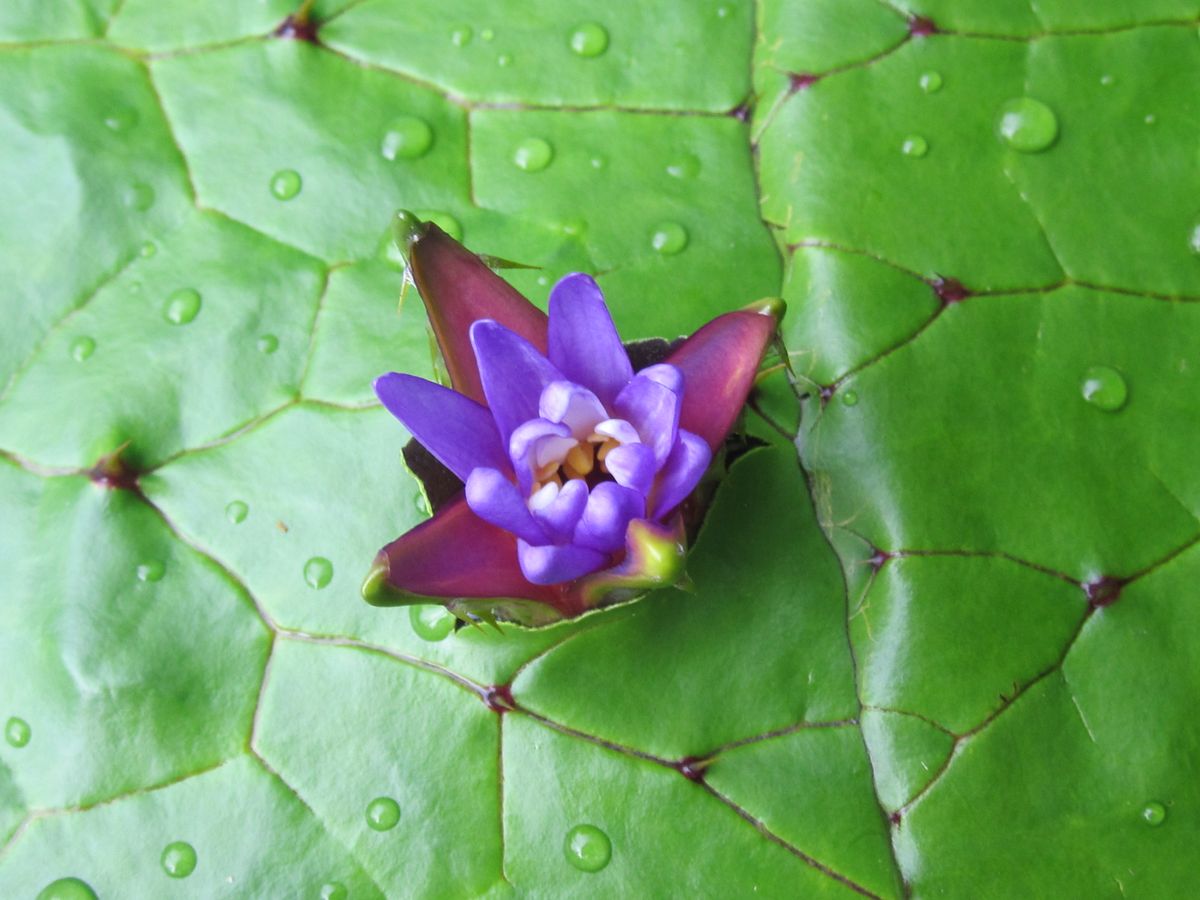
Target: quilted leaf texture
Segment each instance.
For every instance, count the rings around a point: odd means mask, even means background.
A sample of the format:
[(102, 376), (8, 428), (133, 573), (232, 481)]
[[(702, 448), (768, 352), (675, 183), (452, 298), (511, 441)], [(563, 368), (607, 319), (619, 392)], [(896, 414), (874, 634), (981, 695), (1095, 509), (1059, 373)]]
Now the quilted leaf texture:
[[(1200, 824), (1200, 605), (1200, 404), (1200, 110), (1197, 0), (717, 0), (632, 3), (345, 0), (186, 3), (143, 0), (12, 1), (0, 16), (0, 574), (0, 897), (103, 897), (1176, 897), (1191, 894)], [(430, 514), (400, 452), (408, 436), (374, 401), (370, 380), (389, 369), (437, 377), (423, 313), (386, 238), (396, 207), (435, 221), (477, 251), (537, 267), (502, 272), (538, 305), (564, 272), (596, 274), (625, 337), (679, 336), (727, 309), (782, 294), (790, 368), (763, 379), (745, 423), (763, 444), (737, 461), (720, 487), (689, 564), (695, 593), (669, 592), (547, 630), (454, 628), (440, 608), (373, 609), (358, 598), (358, 582), (376, 549)]]

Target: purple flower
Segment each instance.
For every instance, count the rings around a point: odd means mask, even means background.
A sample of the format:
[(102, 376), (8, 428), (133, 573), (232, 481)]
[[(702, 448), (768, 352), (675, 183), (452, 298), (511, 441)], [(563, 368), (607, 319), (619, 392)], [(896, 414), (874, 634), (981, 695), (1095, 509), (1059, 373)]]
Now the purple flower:
[(465, 484), (463, 494), (381, 552), (363, 590), (369, 602), (387, 605), (439, 598), (454, 610), (493, 609), (505, 617), (540, 624), (621, 600), (682, 577), (685, 538), (680, 508), (695, 489), (738, 415), (776, 322), (778, 303), (725, 315), (708, 324), (662, 362), (635, 373), (595, 281), (585, 273), (566, 276), (551, 290), (548, 319), (476, 258), (435, 227), (400, 216), (411, 271), (426, 305), (455, 390), (405, 374), (390, 373), (375, 380), (376, 395), (426, 449)]

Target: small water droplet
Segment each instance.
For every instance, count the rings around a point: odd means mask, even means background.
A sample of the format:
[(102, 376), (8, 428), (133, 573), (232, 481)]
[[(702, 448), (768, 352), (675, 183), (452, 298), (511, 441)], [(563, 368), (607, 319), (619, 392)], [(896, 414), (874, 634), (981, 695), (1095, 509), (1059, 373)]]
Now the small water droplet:
[(299, 173), (293, 170), (280, 170), (273, 175), (270, 182), (270, 192), (276, 198), (282, 201), (290, 200), (299, 194), (302, 188), (302, 179)]
[(606, 167), (607, 163), (606, 159), (601, 156), (595, 156), (590, 159), (590, 164), (593, 169), (600, 170)]
[(165, 872), (172, 878), (184, 878), (188, 876), (195, 870), (197, 863), (197, 855), (195, 849), (188, 843), (181, 841), (176, 841), (167, 845), (164, 849), (161, 856), (161, 865)]
[(1194, 226), (1189, 238), (1189, 246), (1193, 253), (1200, 254), (1200, 222)]
[(1128, 394), (1126, 382), (1119, 372), (1108, 366), (1092, 366), (1085, 371), (1081, 384), (1081, 392), (1084, 400), (1105, 411), (1117, 411), (1125, 404)]
[(513, 59), (510, 54), (500, 54), (496, 60), (497, 65), (501, 67), (507, 67), (512, 64)]
[(244, 521), (248, 514), (249, 509), (247, 504), (240, 500), (234, 500), (227, 505), (225, 510), (227, 519), (234, 524), (238, 524)]
[(312, 588), (318, 590), (325, 588), (330, 582), (333, 576), (333, 567), (330, 561), (322, 557), (313, 557), (306, 562), (303, 572), (306, 583)]
[(279, 342), (277, 337), (271, 334), (264, 334), (257, 339), (256, 344), (258, 351), (266, 355), (273, 354), (278, 348)]
[(552, 147), (546, 140), (534, 137), (525, 139), (518, 144), (514, 151), (512, 159), (515, 165), (524, 171), (531, 172), (541, 171), (549, 165), (553, 158), (554, 152)]
[(366, 809), (366, 816), (369, 827), (376, 831), (386, 831), (395, 827), (399, 822), (401, 815), (399, 804), (393, 799), (389, 797), (378, 797), (370, 802)]
[(104, 124), (110, 129), (115, 132), (121, 132), (131, 129), (140, 120), (136, 110), (128, 107), (120, 107), (110, 112), (104, 119)]
[(855, 406), (858, 402), (858, 396), (856, 392), (852, 391), (848, 391), (842, 394), (842, 402), (844, 406), (851, 407)]
[(139, 565), (136, 570), (136, 575), (139, 581), (146, 582), (158, 582), (164, 577), (165, 571), (165, 567), (163, 563), (155, 560), (146, 562)]
[(31, 738), (31, 728), (25, 720), (15, 716), (8, 719), (5, 726), (5, 738), (7, 743), (14, 748), (23, 748), (28, 744)]
[(450, 37), (451, 43), (456, 47), (463, 47), (470, 43), (474, 35), (473, 29), (467, 25), (458, 25), (451, 30)]
[(1141, 812), (1142, 819), (1150, 826), (1159, 826), (1164, 822), (1167, 814), (1164, 805), (1158, 802), (1149, 802), (1144, 807)]
[(570, 218), (558, 223), (558, 230), (565, 235), (573, 237), (581, 235), (586, 231), (587, 226), (585, 221), (580, 218)]
[(70, 356), (79, 363), (89, 358), (94, 352), (96, 345), (94, 339), (88, 336), (82, 336), (74, 340), (70, 346)]
[(664, 222), (655, 227), (651, 236), (651, 246), (659, 253), (665, 255), (673, 255), (682, 251), (688, 245), (688, 234), (682, 225), (674, 222)]
[(564, 842), (564, 852), (569, 863), (581, 871), (592, 873), (602, 870), (611, 860), (611, 843), (609, 837), (601, 830), (594, 826), (585, 824), (575, 826), (567, 832)]
[(410, 608), (410, 623), (414, 632), (419, 637), (428, 642), (441, 642), (453, 632), (455, 619), (454, 615), (441, 606), (431, 605), (415, 605)]
[(666, 172), (673, 177), (683, 179), (691, 179), (697, 177), (701, 168), (700, 160), (694, 155), (689, 153), (675, 159), (667, 165)]
[(329, 882), (322, 886), (319, 893), (319, 900), (348, 900), (349, 896), (349, 891), (344, 885), (338, 882)]
[(1099, 81), (1101, 85), (1106, 86), (1110, 86), (1115, 83), (1115, 79), (1113, 75), (1109, 74), (1105, 74), (1100, 77)]
[(608, 46), (609, 36), (605, 28), (594, 21), (578, 25), (572, 32), (569, 38), (569, 43), (573, 52), (580, 56), (587, 57), (595, 57), (604, 53)]
[(1009, 99), (1002, 105), (997, 123), (997, 132), (1002, 141), (1016, 151), (1029, 153), (1044, 150), (1053, 144), (1058, 134), (1058, 122), (1055, 113), (1045, 104), (1031, 97)]
[(904, 155), (917, 158), (924, 157), (928, 151), (928, 143), (923, 137), (916, 135), (905, 138), (901, 146), (901, 151)]
[(381, 154), (390, 161), (400, 158), (418, 158), (426, 154), (432, 146), (434, 137), (432, 129), (428, 123), (421, 119), (413, 116), (404, 116), (396, 119), (389, 124), (381, 143)]
[(193, 288), (181, 288), (172, 293), (167, 299), (163, 309), (164, 318), (170, 323), (176, 325), (188, 324), (195, 319), (201, 307), (201, 295)]
[(448, 235), (461, 243), (463, 236), (463, 228), (457, 219), (445, 212), (429, 210), (424, 210), (413, 213), (421, 220), (434, 223)]
[(480, 31), (480, 37), (483, 41), (488, 42), (492, 41), (496, 35), (492, 28), (485, 28)]
[(155, 193), (152, 187), (142, 182), (136, 182), (127, 187), (123, 195), (123, 201), (127, 207), (140, 211), (148, 210), (155, 202)]
[(921, 90), (928, 94), (935, 93), (940, 90), (944, 82), (943, 77), (939, 72), (933, 71), (928, 71), (919, 76), (918, 84)]
[(536, 279), (538, 286), (548, 286), (549, 280), (546, 275), (541, 275)]
[(729, 13), (728, 7), (723, 6), (717, 7), (716, 13), (717, 17), (722, 19), (727, 17)]
[(144, 258), (148, 258), (154, 256), (157, 252), (157, 247), (153, 242), (147, 241), (140, 246), (139, 251), (140, 255)]
[(1157, 122), (1156, 115), (1152, 114), (1148, 114), (1144, 117), (1143, 122), (1148, 125), (1152, 125)]
[(88, 884), (80, 879), (73, 877), (67, 877), (56, 880), (42, 889), (37, 896), (36, 900), (98, 900), (98, 896)]

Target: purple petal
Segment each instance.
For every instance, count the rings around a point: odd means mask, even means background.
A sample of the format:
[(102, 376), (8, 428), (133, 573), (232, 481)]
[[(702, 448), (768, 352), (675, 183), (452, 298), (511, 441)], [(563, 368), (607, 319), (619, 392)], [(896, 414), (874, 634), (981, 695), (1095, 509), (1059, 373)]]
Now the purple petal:
[(618, 484), (636, 491), (644, 496), (648, 493), (653, 482), (657, 468), (653, 452), (646, 444), (627, 444), (615, 448), (608, 453), (604, 461), (606, 467)]
[(680, 411), (679, 395), (652, 378), (639, 374), (619, 394), (614, 405), (616, 412), (631, 423), (641, 436), (642, 441), (653, 449), (656, 467), (661, 467), (675, 444)]
[(522, 424), (513, 432), (509, 441), (509, 457), (523, 489), (529, 490), (538, 469), (551, 457), (567, 452), (576, 442), (565, 425), (535, 418)]
[(593, 488), (574, 534), (574, 539), (577, 544), (607, 553), (612, 553), (624, 547), (626, 531), (631, 520), (642, 517), (645, 511), (644, 495), (612, 482), (603, 482)]
[(532, 516), (521, 493), (515, 485), (497, 470), (489, 468), (476, 468), (467, 480), (465, 494), (468, 505), (480, 518), (532, 543), (545, 543), (551, 538)]
[(560, 422), (566, 425), (577, 439), (584, 440), (592, 433), (596, 425), (608, 418), (608, 413), (595, 394), (586, 388), (568, 381), (554, 381), (545, 387), (539, 399), (539, 413), (542, 418), (552, 422)]
[(683, 390), (683, 376), (678, 368), (665, 362), (644, 368), (638, 372), (638, 376), (646, 378), (664, 386), (678, 395), (682, 396)]
[(502, 439), (507, 443), (511, 434), (519, 425), (538, 416), (538, 402), (546, 385), (563, 377), (533, 345), (513, 332), (491, 320), (480, 320), (471, 325), (470, 338), (475, 352), (484, 393)]
[(599, 288), (594, 280), (586, 274), (576, 273), (562, 278), (551, 291), (549, 301), (550, 316), (548, 342), (550, 359), (569, 380), (591, 388), (605, 405), (612, 403), (619, 391), (633, 376), (632, 367)]
[(711, 462), (712, 454), (707, 441), (681, 428), (678, 433), (679, 439), (659, 474), (651, 518), (660, 519), (670, 512), (691, 493)]
[[(573, 534), (588, 501), (589, 494), (587, 484), (581, 479), (571, 479), (560, 488), (553, 482), (547, 484), (529, 499), (529, 507), (534, 517), (546, 531), (550, 532), (552, 538), (558, 540), (569, 540)], [(531, 543), (546, 543), (546, 541), (531, 541)]]
[(612, 438), (623, 444), (642, 442), (640, 436), (630, 423), (622, 419), (608, 419), (597, 424), (594, 429), (595, 433), (605, 437)]
[(485, 407), (447, 388), (407, 374), (390, 373), (375, 379), (374, 391), (383, 404), (412, 434), (417, 440), (458, 477), (465, 482), (474, 468), (486, 467), (508, 472), (511, 466), (491, 415)]
[(526, 579), (536, 585), (548, 585), (571, 581), (600, 568), (607, 562), (608, 556), (592, 549), (573, 545), (556, 545), (534, 546), (518, 540), (518, 556), (521, 569)]

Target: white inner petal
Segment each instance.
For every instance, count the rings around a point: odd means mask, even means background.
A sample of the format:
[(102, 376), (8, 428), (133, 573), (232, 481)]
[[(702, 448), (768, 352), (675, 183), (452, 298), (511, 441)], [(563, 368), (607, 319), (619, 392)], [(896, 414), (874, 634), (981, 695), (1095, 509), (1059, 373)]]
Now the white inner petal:
[(607, 419), (598, 423), (594, 427), (594, 433), (604, 438), (611, 438), (622, 444), (635, 443), (641, 443), (640, 436), (636, 430), (628, 421), (621, 419)]
[(547, 482), (530, 497), (528, 505), (531, 510), (536, 512), (544, 509), (552, 505), (557, 498), (560, 491), (559, 485), (554, 482)]

